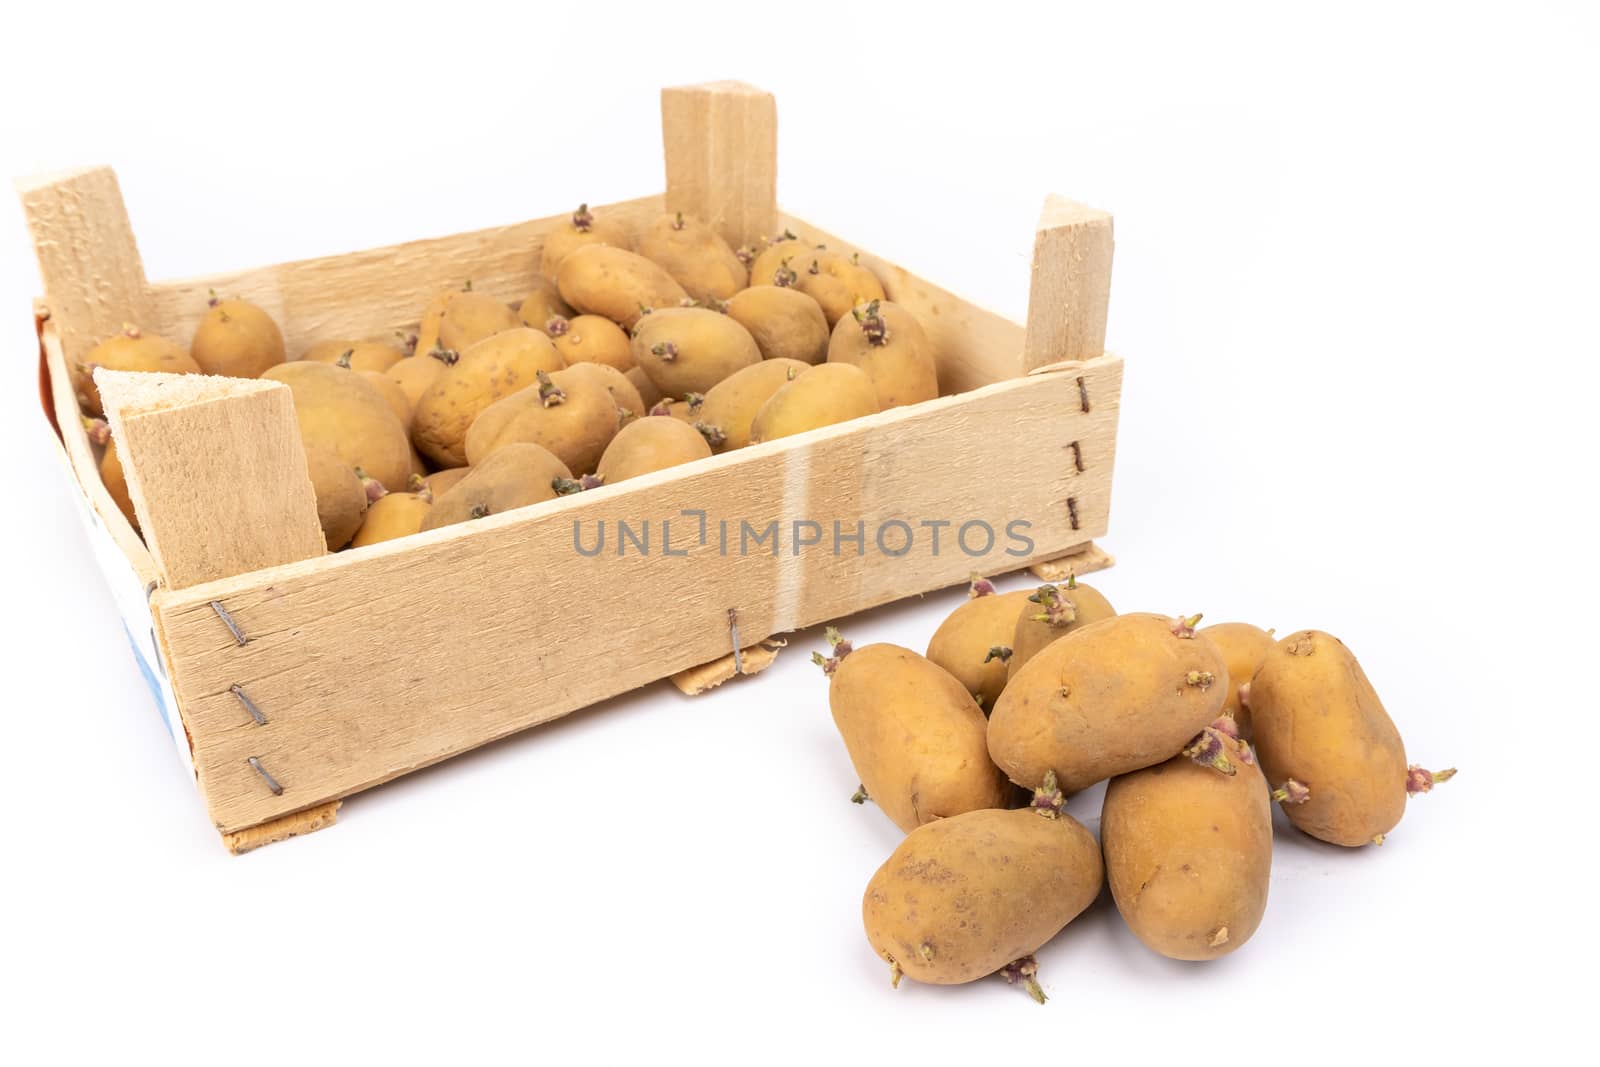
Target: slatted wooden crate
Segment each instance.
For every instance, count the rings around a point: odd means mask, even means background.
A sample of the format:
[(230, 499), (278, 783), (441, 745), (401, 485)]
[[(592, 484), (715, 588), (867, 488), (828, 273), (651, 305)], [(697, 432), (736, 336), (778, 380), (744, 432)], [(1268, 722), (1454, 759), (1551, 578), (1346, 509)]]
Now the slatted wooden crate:
[[(667, 209), (704, 216), (735, 246), (789, 228), (832, 249), (859, 253), (893, 299), (916, 312), (937, 346), (942, 397), (504, 514), (358, 550), (325, 553), (286, 387), (221, 378), (185, 379), (182, 391), (152, 393), (133, 380), (102, 389), (145, 540), (124, 519), (101, 484), (67, 365), (127, 321), (186, 343), (214, 290), (258, 302), (280, 322), (291, 355), (328, 336), (380, 336), (412, 326), (429, 297), (470, 277), (476, 289), (512, 301), (529, 289), (543, 238), (565, 215), (346, 255), (181, 281), (147, 282), (114, 174), (104, 167), (19, 182), (47, 293), (38, 306), (43, 401), (83, 501), (92, 541), (174, 738), (217, 828), (236, 852), (329, 824), (342, 797), (669, 675), (693, 690), (738, 670), (749, 673), (771, 659), (770, 637), (987, 574), (1030, 566), (1047, 578), (1108, 564), (1091, 540), (1107, 530), (1122, 364), (1103, 350), (1112, 250), (1111, 216), (1055, 196), (1047, 198), (1036, 237), (1027, 325), (1012, 322), (776, 206), (776, 112), (773, 96), (737, 83), (717, 83), (662, 91), (666, 194), (601, 207), (637, 228)], [(719, 524), (788, 530), (796, 519), (821, 524), (822, 545), (723, 552)], [(577, 551), (616, 523), (673, 529), (675, 555)], [(1026, 523), (1027, 546), (1003, 536), (973, 555), (953, 544), (965, 522)], [(896, 522), (950, 521), (938, 550), (922, 535), (905, 554)], [(830, 543), (833, 522), (847, 535), (863, 523), (866, 545)]]

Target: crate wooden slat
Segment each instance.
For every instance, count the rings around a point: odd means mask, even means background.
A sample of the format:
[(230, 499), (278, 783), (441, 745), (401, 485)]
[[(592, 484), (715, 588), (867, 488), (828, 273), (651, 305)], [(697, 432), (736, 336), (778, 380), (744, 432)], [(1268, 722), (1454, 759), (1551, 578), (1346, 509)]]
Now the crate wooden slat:
[[(919, 275), (776, 208), (775, 119), (769, 94), (729, 82), (664, 90), (662, 103), (666, 193), (599, 207), (636, 230), (669, 207), (709, 215), (732, 240), (788, 227), (833, 249), (855, 253), (882, 278), (888, 297), (916, 311), (938, 348), (943, 397), (513, 512), (358, 550), (324, 555), (305, 538), (305, 487), (288, 443), (299, 439), (286, 408), (257, 383), (195, 382), (152, 404), (148, 391), (111, 380), (106, 395), (140, 518), (157, 545), (212, 540), (234, 547), (222, 554), (149, 552), (101, 487), (67, 371), (93, 338), (143, 314), (166, 336), (187, 340), (212, 289), (257, 301), (280, 321), (292, 354), (327, 336), (379, 337), (414, 328), (419, 309), (435, 292), (461, 284), (512, 301), (530, 289), (542, 240), (571, 210), (513, 226), (183, 281), (146, 283), (112, 176), (98, 169), (27, 185), (23, 193), (49, 290), (40, 350), (64, 450), (97, 520), (149, 598), (140, 605), (181, 722), (180, 742), (214, 823), (236, 850), (328, 825), (341, 797), (646, 683), (716, 661), (731, 652), (730, 611), (742, 645), (984, 574), (1068, 561), (1080, 573), (1110, 563), (1092, 542), (1107, 529), (1123, 362), (1102, 350), (1111, 250), (1110, 216), (1057, 197), (1047, 201), (1038, 235), (1028, 327), (970, 303)], [(247, 537), (248, 509), (202, 508), (195, 500), (269, 488), (301, 521), (284, 541)], [(887, 532), (891, 551), (909, 528), (916, 546), (906, 554), (825, 550), (833, 522)], [(721, 551), (718, 520), (782, 528), (780, 550)], [(998, 534), (994, 547), (970, 556), (954, 544), (962, 522), (984, 522)], [(615, 554), (617, 522), (650, 526), (651, 554)], [(793, 553), (794, 520), (815, 521), (825, 543)], [(573, 531), (587, 547), (603, 521), (609, 538), (601, 557), (576, 550)], [(134, 427), (175, 426), (180, 445)], [(933, 553), (927, 521), (942, 521), (942, 552)], [(1007, 523), (1021, 521), (1028, 545), (1006, 539)], [(267, 440), (271, 462), (240, 457)], [(673, 555), (663, 554), (663, 523), (671, 523)], [(78, 289), (112, 279), (93, 300)], [(192, 455), (192, 476), (171, 460)]]

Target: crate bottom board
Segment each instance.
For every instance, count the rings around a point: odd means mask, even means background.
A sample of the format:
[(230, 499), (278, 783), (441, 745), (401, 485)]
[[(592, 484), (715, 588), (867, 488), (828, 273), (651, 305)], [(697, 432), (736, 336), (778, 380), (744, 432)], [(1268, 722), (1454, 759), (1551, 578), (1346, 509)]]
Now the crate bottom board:
[[(221, 834), (224, 845), (231, 854), (238, 855), (333, 826), (345, 797), (325, 802), (245, 828)], [(728, 681), (758, 674), (773, 663), (787, 642), (780, 638), (769, 638), (741, 651), (738, 662), (732, 654), (672, 676), (670, 680), (684, 695), (697, 696)], [(1031, 565), (1027, 571), (1044, 581), (1063, 580), (1069, 576), (1091, 573), (1114, 566), (1115, 558), (1091, 541), (1076, 551)], [(369, 788), (381, 788), (382, 783)]]

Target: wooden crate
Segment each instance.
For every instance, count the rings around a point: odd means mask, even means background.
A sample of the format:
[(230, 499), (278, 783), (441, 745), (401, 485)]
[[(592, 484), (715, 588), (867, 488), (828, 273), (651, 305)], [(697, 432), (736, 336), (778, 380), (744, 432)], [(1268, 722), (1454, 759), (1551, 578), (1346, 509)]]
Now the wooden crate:
[[(286, 387), (221, 378), (187, 378), (181, 390), (153, 391), (129, 374), (102, 389), (145, 540), (124, 519), (101, 484), (66, 366), (126, 321), (185, 342), (203, 313), (208, 288), (258, 302), (279, 321), (291, 355), (328, 336), (379, 336), (412, 326), (429, 297), (470, 277), (475, 289), (512, 301), (529, 289), (543, 238), (565, 215), (404, 245), (190, 280), (147, 282), (113, 172), (101, 167), (19, 183), (47, 294), (37, 308), (45, 405), (84, 503), (92, 540), (173, 737), (224, 840), (237, 851), (329, 824), (342, 797), (669, 675), (691, 690), (732, 675), (734, 648), (746, 674), (772, 658), (766, 639), (897, 599), (1029, 565), (1048, 579), (1109, 564), (1091, 541), (1106, 531), (1123, 364), (1103, 351), (1112, 251), (1111, 216), (1051, 195), (1037, 229), (1027, 326), (987, 310), (776, 206), (774, 97), (739, 83), (716, 83), (662, 91), (666, 194), (601, 207), (636, 228), (666, 209), (705, 216), (735, 245), (788, 228), (869, 264), (892, 299), (914, 310), (938, 347), (941, 398), (721, 455), (606, 488), (358, 550), (325, 553)], [(651, 528), (654, 551), (583, 555), (601, 524)], [(760, 532), (778, 522), (782, 551), (722, 551), (719, 519)], [(980, 520), (1002, 534), (988, 551), (952, 548), (960, 525)], [(818, 522), (825, 543), (794, 551), (793, 521)], [(843, 535), (864, 523), (866, 545), (830, 543), (836, 520)], [(950, 521), (937, 552), (921, 522)], [(1012, 521), (1026, 522), (1027, 549), (1002, 533)], [(895, 519), (913, 529), (914, 547), (894, 556), (905, 536)]]

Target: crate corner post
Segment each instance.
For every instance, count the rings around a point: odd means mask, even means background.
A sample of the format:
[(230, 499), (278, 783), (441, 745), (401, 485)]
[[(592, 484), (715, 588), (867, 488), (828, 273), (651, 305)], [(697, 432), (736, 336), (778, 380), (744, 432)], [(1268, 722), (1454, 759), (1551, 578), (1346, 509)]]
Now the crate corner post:
[(1022, 369), (1024, 374), (1055, 363), (1087, 361), (1103, 355), (1110, 297), (1113, 250), (1113, 219), (1109, 213), (1052, 193), (1045, 199), (1035, 237)]
[(109, 166), (94, 166), (22, 178), (15, 182), (34, 247), (50, 317), (69, 365), (76, 364), (89, 349), (130, 322), (147, 329), (159, 329), (161, 325), (115, 172)]
[(665, 210), (693, 215), (707, 221), (734, 248), (776, 233), (778, 218), (776, 191), (777, 153), (777, 122), (775, 96), (742, 82), (714, 82), (665, 88), (661, 92), (662, 131), (666, 179)]
[[(188, 664), (166, 642), (165, 608), (171, 592), (206, 585), (221, 633), (231, 630), (242, 655), (249, 636), (250, 614), (230, 607), (226, 581), (263, 568), (322, 556), (326, 547), (289, 388), (281, 383), (196, 375), (115, 372), (100, 369), (94, 375), (122, 461), (131, 498), (160, 579), (150, 599), (152, 611), (191, 747), (205, 742), (200, 723), (186, 709)], [(332, 825), (337, 802), (318, 796), (302, 809), (248, 827), (219, 826), (225, 846), (235, 853)], [(292, 787), (294, 777), (283, 768), (255, 767), (262, 788), (278, 795)], [(197, 784), (208, 807), (214, 810), (213, 786), (204, 767), (196, 761)], [(247, 693), (237, 694), (242, 724), (249, 725)], [(258, 718), (254, 728), (270, 728)]]

